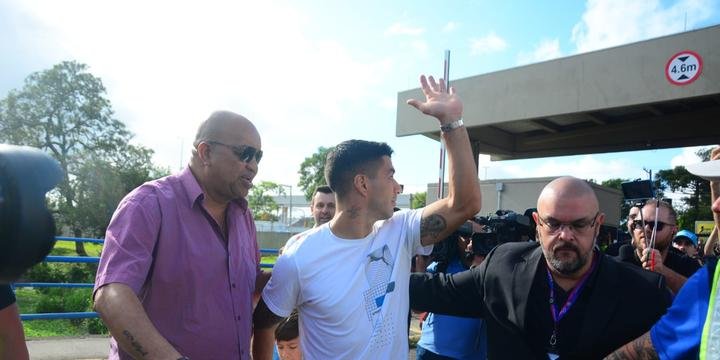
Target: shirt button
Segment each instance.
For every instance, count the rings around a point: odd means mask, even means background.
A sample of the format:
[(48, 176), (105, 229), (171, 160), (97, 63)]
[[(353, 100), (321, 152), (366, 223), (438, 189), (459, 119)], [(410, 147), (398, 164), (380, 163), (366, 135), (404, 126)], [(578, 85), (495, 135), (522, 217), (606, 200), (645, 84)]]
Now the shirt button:
[(236, 284), (234, 283), (232, 283), (232, 287), (235, 288), (236, 288)]
[(241, 320), (241, 316), (237, 316), (237, 320)]

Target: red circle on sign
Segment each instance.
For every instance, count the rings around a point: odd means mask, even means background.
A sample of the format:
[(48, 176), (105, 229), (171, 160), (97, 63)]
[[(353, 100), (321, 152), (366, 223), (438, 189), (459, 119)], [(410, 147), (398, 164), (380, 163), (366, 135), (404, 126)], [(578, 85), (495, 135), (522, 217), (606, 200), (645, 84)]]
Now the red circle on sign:
[[(689, 50), (684, 50), (673, 55), (667, 62), (665, 68), (665, 75), (667, 80), (674, 85), (681, 86), (690, 84), (696, 80), (700, 75), (702, 71), (703, 65), (702, 57), (697, 53), (693, 51)], [(682, 82), (677, 81), (669, 76), (669, 72), (671, 63), (679, 56), (683, 54), (687, 54), (692, 56), (696, 58), (698, 62), (698, 70), (689, 80)]]

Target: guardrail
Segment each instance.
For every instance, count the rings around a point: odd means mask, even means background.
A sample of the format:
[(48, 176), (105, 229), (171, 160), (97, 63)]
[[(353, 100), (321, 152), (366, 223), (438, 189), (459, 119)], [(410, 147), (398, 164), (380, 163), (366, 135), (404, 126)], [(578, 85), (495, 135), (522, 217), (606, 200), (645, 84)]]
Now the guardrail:
[[(24, 321), (37, 320), (70, 319), (97, 318), (100, 316), (95, 312), (65, 312), (63, 313), (20, 314), (20, 318)], [(32, 282), (24, 283), (12, 283), (13, 288), (25, 287), (32, 288), (94, 288), (94, 283), (54, 283)], [(47, 256), (43, 262), (68, 263), (99, 263), (100, 257), (64, 256)], [(103, 244), (105, 240), (101, 239), (84, 238), (64, 237), (58, 236), (55, 240), (62, 241), (87, 242), (88, 243)], [(259, 249), (262, 254), (278, 254), (278, 249)], [(272, 268), (273, 264), (260, 263), (260, 268)]]

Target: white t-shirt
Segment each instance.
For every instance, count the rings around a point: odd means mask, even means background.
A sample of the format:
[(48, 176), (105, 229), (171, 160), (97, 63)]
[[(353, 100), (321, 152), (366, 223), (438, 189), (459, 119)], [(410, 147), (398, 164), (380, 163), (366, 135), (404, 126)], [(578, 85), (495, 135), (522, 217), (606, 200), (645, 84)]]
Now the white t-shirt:
[(432, 246), (422, 247), (420, 240), (420, 223), (423, 209), (397, 212), (390, 219), (376, 222), (371, 233), (366, 238), (349, 240), (336, 237), (326, 224), (299, 234), (297, 240), (290, 242), (274, 266), (271, 279), (263, 291), (262, 298), (272, 312), (286, 318), (296, 307), (299, 312), (301, 346), (305, 359), (406, 359), (408, 351), (409, 276), (412, 257), (416, 254), (430, 254)]

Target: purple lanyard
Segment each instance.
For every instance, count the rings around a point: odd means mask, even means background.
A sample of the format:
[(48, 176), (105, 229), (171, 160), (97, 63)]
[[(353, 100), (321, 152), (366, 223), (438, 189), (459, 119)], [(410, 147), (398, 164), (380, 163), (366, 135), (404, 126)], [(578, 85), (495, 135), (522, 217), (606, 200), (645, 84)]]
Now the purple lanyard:
[(593, 254), (592, 263), (590, 270), (584, 274), (578, 283), (569, 294), (565, 302), (559, 312), (558, 311), (555, 302), (554, 282), (549, 270), (546, 265), (546, 270), (550, 294), (549, 298), (550, 310), (554, 324), (553, 332), (549, 341), (550, 345), (554, 348), (557, 342), (557, 332), (560, 320), (566, 315), (579, 296), (588, 278), (594, 271), (597, 265), (597, 254)]

